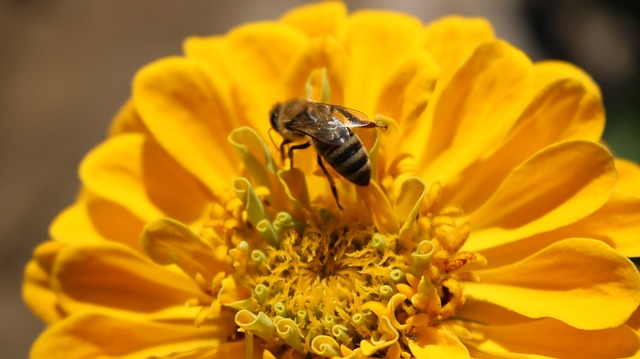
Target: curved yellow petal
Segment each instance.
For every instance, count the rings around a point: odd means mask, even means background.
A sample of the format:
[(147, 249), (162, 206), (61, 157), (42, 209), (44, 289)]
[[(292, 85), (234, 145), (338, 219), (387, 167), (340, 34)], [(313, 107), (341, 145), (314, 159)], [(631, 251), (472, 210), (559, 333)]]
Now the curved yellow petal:
[(640, 164), (627, 160), (619, 158), (616, 158), (615, 161), (616, 169), (619, 175), (618, 177), (617, 190), (621, 192), (626, 192), (635, 196), (640, 197)]
[[(531, 130), (535, 136), (542, 137), (530, 139), (532, 143), (550, 142), (548, 138), (554, 138), (567, 140), (572, 139), (583, 139), (598, 142), (604, 130), (604, 108), (601, 100), (592, 93), (580, 81), (571, 78), (558, 80), (549, 84), (540, 90), (516, 123), (512, 132), (516, 131), (521, 132)], [(511, 133), (509, 141), (515, 136)], [(537, 117), (544, 117), (542, 120)]]
[(477, 159), (486, 157), (496, 149), (529, 101), (532, 93), (532, 66), (528, 58), (520, 51), (502, 41), (493, 41), (480, 46), (454, 76), (445, 89), (431, 99), (430, 111), (425, 112), (420, 121), (426, 121), (423, 126), (431, 126), (429, 132), (416, 129), (404, 142), (404, 147), (411, 148), (418, 158), (418, 166), (420, 177), (431, 180), (438, 180), (445, 184), (467, 166)]
[(49, 359), (100, 358), (111, 359), (116, 357), (126, 359), (151, 357), (155, 355), (163, 356), (204, 347), (215, 347), (223, 353), (230, 352), (223, 347), (236, 344), (227, 342), (227, 338), (234, 334), (235, 330), (232, 318), (223, 318), (212, 320), (211, 324), (197, 328), (190, 322), (155, 322), (132, 316), (110, 316), (94, 313), (84, 313), (72, 316), (48, 328), (37, 340), (31, 349), (30, 358), (34, 359), (45, 358)]
[(395, 68), (409, 56), (420, 49), (423, 39), (422, 24), (418, 19), (403, 14), (379, 11), (360, 11), (349, 17), (342, 40), (350, 61), (345, 90), (345, 105), (363, 112), (373, 118), (376, 101), (389, 74), (389, 69)]
[(183, 306), (186, 301), (199, 295), (199, 290), (195, 283), (179, 272), (169, 270), (151, 262), (145, 257), (122, 245), (112, 242), (101, 242), (70, 246), (58, 254), (52, 274), (52, 286), (59, 294), (60, 306), (69, 313), (84, 311), (124, 310), (134, 312), (151, 313), (173, 306)]
[(640, 197), (616, 192), (614, 193), (607, 203), (595, 212), (576, 223), (567, 227), (561, 229), (561, 233), (567, 236), (571, 233), (584, 237), (599, 239), (604, 241), (609, 244), (619, 252), (628, 257), (640, 257), (640, 242), (637, 237), (640, 232)]
[(518, 262), (502, 267), (475, 272), (481, 278), (480, 283), (465, 283), (464, 290), (465, 294), (475, 299), (491, 302), (532, 318), (551, 317), (562, 321), (576, 328), (588, 330), (611, 328), (624, 324), (631, 314), (640, 305), (640, 276), (633, 263), (602, 242), (589, 239), (568, 239), (558, 242)]
[(561, 79), (573, 79), (578, 81), (592, 94), (598, 98), (602, 97), (599, 87), (591, 77), (582, 69), (568, 62), (556, 60), (545, 60), (534, 64), (535, 83), (537, 88), (541, 88), (546, 86), (551, 83)]
[(230, 276), (223, 279), (221, 283), (221, 289), (218, 294), (217, 298), (221, 304), (235, 309), (241, 308), (248, 303), (252, 303), (252, 306), (256, 299), (251, 297), (251, 291), (238, 282), (238, 278)]
[(348, 56), (335, 38), (318, 38), (308, 41), (295, 57), (284, 77), (286, 96), (293, 98), (306, 98), (305, 85), (313, 71), (324, 69), (329, 82), (331, 97), (330, 102), (333, 104), (344, 105), (344, 91), (346, 74), (348, 73)]
[[(89, 200), (85, 201), (80, 200), (74, 203), (60, 212), (49, 226), (49, 233), (51, 238), (61, 241), (67, 241), (71, 242), (78, 241), (80, 242), (85, 241), (87, 242), (105, 240), (107, 239), (94, 224), (89, 211)], [(143, 224), (140, 221), (141, 229)]]
[(359, 198), (364, 202), (367, 207), (371, 209), (374, 223), (379, 231), (383, 233), (398, 233), (400, 225), (396, 217), (392, 206), (384, 192), (377, 183), (372, 182), (367, 186), (356, 186), (356, 190)]
[(401, 240), (409, 239), (413, 234), (414, 224), (417, 218), (420, 207), (427, 192), (427, 186), (423, 181), (416, 177), (410, 177), (402, 183), (398, 196), (395, 198), (394, 205), (395, 216), (401, 225), (399, 236)]
[(264, 138), (268, 138), (269, 120), (269, 111), (275, 102), (287, 100), (284, 81), (283, 80), (295, 57), (305, 45), (308, 39), (302, 32), (284, 24), (278, 23), (265, 22), (245, 25), (236, 28), (227, 35), (224, 50), (226, 65), (232, 75), (233, 82), (237, 93), (235, 99), (237, 110), (237, 115), (241, 124), (250, 125)]
[(376, 113), (392, 118), (401, 125), (404, 131), (410, 131), (413, 127), (411, 126), (419, 117), (425, 109), (439, 80), (440, 68), (431, 55), (425, 51), (417, 51), (399, 63), (397, 67), (389, 70), (390, 74), (387, 78), (382, 88), (377, 102)]
[(58, 321), (63, 318), (64, 314), (58, 306), (58, 299), (57, 294), (51, 289), (51, 273), (56, 258), (61, 250), (69, 244), (57, 241), (48, 241), (39, 245), (35, 250), (32, 258), (25, 267), (22, 290), (22, 298), (33, 313), (46, 323), (52, 323)]
[(219, 358), (241, 358), (245, 357), (247, 349), (244, 341), (238, 341), (234, 342), (228, 342), (224, 343), (219, 346), (201, 346), (194, 349), (188, 349), (184, 351), (176, 352), (172, 352), (166, 355), (153, 355), (153, 359), (209, 359), (218, 357)]
[(506, 308), (493, 303), (481, 300), (477, 300), (472, 297), (468, 297), (461, 309), (456, 313), (456, 317), (461, 319), (459, 323), (463, 324), (470, 322), (481, 323), (493, 326), (500, 326), (517, 324), (521, 323), (530, 322), (532, 318), (530, 318)]
[(169, 219), (161, 219), (150, 222), (146, 225), (141, 236), (141, 245), (146, 254), (156, 263), (164, 265), (176, 264), (193, 279), (199, 274), (204, 278), (206, 283), (210, 283), (216, 274), (220, 272), (228, 272), (232, 269), (228, 263), (223, 263), (216, 258), (214, 249), (211, 244), (206, 242), (182, 223)]
[(640, 333), (640, 310), (636, 310), (632, 315), (627, 322), (628, 327), (629, 326)]
[(563, 239), (572, 237), (591, 238), (603, 241), (625, 256), (630, 257), (640, 257), (640, 242), (637, 238), (637, 233), (640, 233), (640, 198), (626, 194), (614, 192), (610, 199), (596, 211), (574, 223), (551, 231), (539, 234), (517, 241), (498, 246), (485, 249), (480, 253), (487, 259), (489, 267), (501, 266), (521, 259), (551, 244)]
[[(49, 229), (51, 238), (59, 241), (72, 242), (86, 242), (106, 240), (113, 240), (127, 245), (139, 251), (139, 236), (145, 223), (120, 204), (98, 197), (83, 189), (79, 200), (61, 212), (54, 220)], [(113, 223), (119, 223), (115, 227)]]
[(212, 196), (204, 190), (202, 185), (162, 150), (158, 144), (151, 139), (139, 134), (126, 134), (108, 140), (90, 152), (83, 161), (80, 167), (80, 176), (84, 184), (92, 193), (121, 205), (145, 221), (161, 217), (173, 217), (188, 223), (196, 222), (205, 214)]
[(347, 10), (345, 4), (341, 2), (326, 1), (318, 3), (309, 4), (295, 8), (287, 12), (281, 16), (280, 21), (301, 31), (311, 38), (322, 36), (327, 36), (336, 37), (344, 25), (347, 18)]
[(387, 316), (379, 317), (377, 328), (378, 333), (380, 334), (380, 338), (375, 338), (373, 337), (369, 340), (363, 340), (359, 343), (364, 355), (372, 355), (381, 350), (389, 347), (396, 343), (399, 339), (400, 335), (396, 329), (392, 326), (391, 321)]
[(223, 83), (231, 83), (231, 75), (225, 60), (225, 51), (226, 41), (224, 36), (206, 36), (202, 37), (198, 36), (189, 36), (183, 42), (183, 51), (186, 57), (200, 61), (205, 64), (218, 75)]
[[(494, 34), (492, 26), (487, 20), (480, 18), (467, 18), (456, 16), (448, 16), (429, 23), (425, 28), (424, 47), (435, 59), (441, 70), (440, 78), (438, 86), (446, 85), (452, 75), (467, 59), (475, 50), (479, 45), (494, 40)], [(455, 43), (455, 47), (450, 45)]]
[(473, 350), (487, 355), (503, 358), (521, 357), (522, 354), (525, 358), (581, 358), (588, 359), (625, 358), (637, 353), (640, 348), (640, 339), (637, 333), (627, 326), (598, 330), (580, 330), (553, 319), (547, 318), (519, 324), (499, 326), (492, 325), (470, 324), (471, 330), (480, 333), (479, 337), (464, 342)]
[(133, 98), (136, 107), (145, 125), (167, 153), (208, 188), (215, 191), (228, 185), (230, 177), (239, 171), (231, 158), (232, 152), (227, 143), (226, 136), (238, 123), (232, 109), (229, 86), (222, 78), (199, 61), (185, 58), (167, 58), (148, 65), (138, 72), (133, 82)]
[(471, 358), (467, 348), (456, 338), (442, 330), (432, 327), (425, 326), (415, 327), (415, 340), (409, 340), (407, 341), (412, 354), (418, 359), (444, 358), (459, 359), (463, 359)]
[(109, 129), (109, 136), (116, 136), (122, 134), (131, 132), (148, 133), (148, 131), (138, 113), (132, 100), (130, 99), (125, 102), (113, 119)]
[(613, 191), (617, 177), (611, 155), (607, 149), (595, 143), (583, 141), (566, 141), (543, 149), (513, 171), (487, 201), (468, 217), (474, 229), (463, 249), (475, 251), (500, 245), (565, 226), (579, 220), (592, 213), (605, 204)]
[(541, 149), (545, 147), (564, 140), (580, 139), (598, 142), (604, 128), (604, 111), (601, 101), (586, 91), (582, 85), (574, 80), (559, 80), (540, 90), (524, 111), (499, 148), (485, 160), (474, 163), (461, 174), (460, 179), (474, 179), (446, 183), (443, 200), (447, 202), (460, 204), (468, 212), (473, 211), (493, 193), (512, 170)]

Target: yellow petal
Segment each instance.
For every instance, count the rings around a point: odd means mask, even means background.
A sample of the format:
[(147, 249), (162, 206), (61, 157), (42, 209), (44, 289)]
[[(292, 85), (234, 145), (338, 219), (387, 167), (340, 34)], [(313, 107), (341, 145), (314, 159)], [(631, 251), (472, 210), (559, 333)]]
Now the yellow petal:
[(636, 310), (627, 322), (628, 327), (629, 326), (640, 333), (640, 310)]
[(356, 186), (356, 189), (358, 196), (366, 205), (371, 211), (374, 223), (379, 231), (382, 233), (398, 233), (399, 228), (399, 224), (388, 198), (378, 184), (372, 181), (368, 186)]
[(151, 357), (154, 359), (209, 359), (218, 357), (221, 358), (244, 358), (247, 352), (245, 341), (237, 341), (235, 342), (230, 342), (224, 343), (219, 346), (201, 346), (196, 348), (178, 352), (173, 352), (166, 355), (159, 355), (155, 354)]
[(411, 177), (403, 182), (397, 198), (395, 200), (394, 207), (396, 219), (398, 219), (402, 226), (399, 233), (401, 239), (409, 238), (419, 210), (427, 190), (427, 186), (423, 181), (416, 177)]
[(85, 186), (92, 192), (101, 197), (122, 205), (144, 221), (148, 221), (160, 217), (172, 217), (188, 223), (196, 222), (204, 215), (212, 196), (204, 191), (202, 185), (171, 158), (151, 139), (139, 134), (127, 134), (112, 138), (96, 148), (85, 158), (80, 168), (80, 176)]
[(640, 302), (640, 277), (636, 268), (630, 261), (602, 242), (589, 239), (567, 239), (554, 244), (516, 263), (502, 267), (475, 272), (481, 279), (480, 283), (466, 283), (464, 288), (465, 294), (473, 298), (494, 303), (532, 318), (550, 317), (555, 318), (577, 328), (587, 330), (611, 328), (624, 324)]
[(415, 121), (418, 117), (425, 109), (431, 97), (439, 77), (440, 70), (438, 65), (428, 52), (424, 51), (419, 51), (399, 63), (397, 68), (390, 70), (391, 75), (388, 76), (379, 96), (376, 112), (392, 118), (402, 125), (404, 130), (408, 129), (406, 123)]
[[(83, 190), (79, 200), (60, 213), (51, 224), (49, 231), (51, 238), (59, 241), (76, 242), (83, 242), (107, 240), (113, 240), (127, 245), (139, 251), (139, 236), (144, 226), (144, 222), (121, 205), (108, 200), (97, 197), (86, 190)], [(113, 223), (119, 223), (115, 227)]]
[[(446, 85), (453, 73), (462, 65), (478, 46), (494, 39), (494, 34), (490, 23), (484, 19), (478, 18), (466, 18), (455, 16), (448, 16), (430, 23), (426, 26), (425, 31), (424, 45), (426, 49), (433, 56), (440, 67), (441, 72), (438, 86)], [(455, 47), (450, 45), (455, 43)]]
[(237, 127), (236, 116), (231, 112), (230, 85), (199, 61), (182, 58), (167, 58), (148, 65), (138, 72), (133, 82), (133, 97), (135, 105), (148, 129), (167, 152), (190, 173), (195, 176), (210, 189), (216, 190), (228, 186), (229, 178), (237, 172), (237, 167), (231, 158), (232, 152), (227, 143), (226, 138), (231, 129)]
[(446, 183), (463, 169), (478, 158), (483, 158), (495, 150), (525, 107), (529, 103), (532, 89), (532, 66), (529, 60), (523, 53), (504, 42), (496, 41), (480, 46), (454, 76), (447, 86), (439, 95), (435, 93), (431, 100), (433, 112), (427, 111), (420, 121), (426, 121), (422, 126), (433, 125), (425, 138), (427, 128), (423, 131), (416, 129), (406, 140), (404, 145), (418, 155), (418, 166), (421, 170), (421, 177)]
[(586, 88), (588, 92), (592, 94), (598, 98), (602, 97), (599, 87), (595, 82), (585, 71), (570, 63), (556, 60), (547, 60), (535, 63), (534, 68), (536, 88), (541, 88), (546, 86), (550, 83), (554, 82), (560, 79), (573, 79), (579, 81)]
[(591, 215), (569, 227), (561, 229), (562, 234), (574, 233), (583, 237), (587, 237), (599, 239), (605, 241), (622, 254), (628, 257), (640, 257), (640, 243), (637, 236), (640, 231), (640, 197), (615, 192), (607, 203)]
[(120, 109), (112, 121), (109, 130), (109, 136), (116, 136), (125, 133), (133, 132), (144, 133), (148, 133), (148, 132), (134, 105), (133, 101), (129, 99), (125, 103)]
[(308, 80), (310, 75), (314, 70), (325, 69), (331, 92), (331, 104), (344, 105), (344, 94), (345, 78), (348, 71), (348, 57), (335, 38), (318, 38), (310, 41), (304, 46), (294, 59), (285, 76), (285, 80), (287, 97), (296, 98), (302, 98), (306, 97), (305, 90), (305, 84)]
[(389, 317), (385, 316), (379, 318), (376, 331), (380, 334), (380, 338), (373, 337), (368, 340), (362, 340), (360, 344), (363, 354), (367, 355), (371, 355), (396, 343), (400, 337), (400, 335), (396, 329), (392, 325)]
[(341, 2), (324, 1), (318, 3), (301, 6), (294, 9), (286, 13), (281, 17), (280, 21), (303, 32), (309, 37), (326, 36), (336, 37), (342, 27), (343, 27), (347, 17), (347, 10), (345, 5)]
[[(30, 358), (34, 359), (43, 358), (51, 359), (110, 358), (144, 358), (156, 355), (162, 356), (196, 349), (201, 347), (216, 348), (222, 353), (230, 352), (223, 347), (236, 344), (227, 342), (227, 338), (235, 333), (235, 327), (232, 319), (226, 318), (217, 319), (210, 325), (197, 328), (190, 322), (154, 322), (134, 317), (120, 317), (91, 313), (85, 313), (72, 316), (48, 328), (37, 340), (31, 349)], [(238, 353), (234, 349), (231, 353)]]
[(291, 211), (294, 214), (299, 214), (299, 207), (302, 207), (308, 210), (311, 210), (309, 195), (309, 190), (306, 181), (306, 176), (298, 168), (293, 168), (289, 170), (282, 170), (277, 173), (277, 176), (285, 191), (288, 200), (292, 203), (294, 207)]
[(619, 158), (616, 158), (615, 163), (619, 176), (617, 187), (617, 191), (626, 192), (634, 195), (640, 197), (640, 167), (637, 163), (627, 160)]
[(463, 249), (474, 251), (496, 246), (567, 225), (577, 221), (592, 213), (606, 203), (614, 188), (617, 176), (611, 156), (607, 149), (595, 143), (582, 141), (566, 141), (546, 148), (539, 152), (514, 170), (487, 201), (471, 215), (469, 220), (474, 229)]
[(243, 124), (248, 124), (252, 127), (264, 138), (268, 138), (269, 120), (269, 112), (274, 103), (286, 100), (285, 85), (283, 80), (295, 57), (306, 44), (307, 38), (303, 33), (287, 25), (278, 23), (255, 23), (238, 27), (228, 34), (224, 51), (226, 64), (232, 75), (237, 91), (236, 101), (238, 109), (238, 114)]
[(610, 329), (596, 330), (580, 330), (553, 319), (542, 319), (520, 324), (500, 326), (493, 326), (474, 324), (471, 330), (481, 333), (480, 338), (466, 342), (472, 349), (472, 353), (477, 352), (501, 358), (511, 358), (515, 355), (521, 354), (528, 358), (596, 358), (600, 359), (611, 358), (626, 358), (636, 353), (640, 347), (640, 340), (637, 333), (627, 326), (622, 326)]
[(215, 257), (214, 248), (194, 233), (185, 225), (171, 219), (160, 219), (147, 224), (141, 237), (141, 245), (147, 255), (155, 262), (163, 265), (176, 264), (186, 273), (194, 279), (198, 273), (203, 276), (206, 283), (210, 283), (214, 276), (220, 272), (228, 272), (231, 268), (228, 263), (222, 263)]
[(34, 252), (33, 258), (29, 262), (25, 268), (22, 291), (22, 296), (24, 301), (34, 314), (46, 323), (52, 323), (62, 319), (64, 313), (59, 310), (57, 294), (51, 288), (51, 274), (54, 262), (61, 249), (68, 244), (56, 241), (48, 241), (39, 245)]
[(640, 257), (640, 242), (637, 238), (637, 233), (640, 233), (640, 198), (626, 194), (614, 192), (611, 198), (600, 208), (591, 214), (576, 222), (552, 231), (532, 236), (516, 242), (512, 242), (501, 246), (489, 248), (480, 253), (487, 259), (489, 267), (499, 266), (516, 261), (525, 257), (532, 253), (560, 240), (572, 237), (591, 238), (601, 240), (617, 250), (621, 254), (628, 257)]
[(238, 278), (231, 276), (223, 279), (221, 283), (221, 289), (219, 293), (217, 298), (223, 306), (224, 305), (229, 306), (233, 308), (238, 308), (234, 305), (247, 300), (247, 299), (251, 298), (251, 291), (238, 282)]
[(509, 309), (496, 304), (468, 297), (464, 304), (456, 314), (456, 318), (460, 318), (461, 323), (475, 322), (493, 326), (500, 326), (518, 324), (532, 321), (531, 319), (521, 314), (515, 312)]
[[(228, 138), (235, 151), (253, 180), (253, 184), (257, 187), (261, 186), (268, 187), (272, 203), (281, 201), (283, 194), (281, 189), (278, 185), (278, 181), (275, 175), (278, 169), (276, 164), (272, 157), (268, 147), (254, 130), (249, 127), (242, 127), (232, 131)], [(234, 182), (238, 181), (237, 178)], [(281, 205), (281, 203), (276, 204)]]
[(53, 270), (52, 285), (59, 294), (60, 305), (68, 312), (108, 310), (116, 309), (137, 312), (150, 313), (174, 306), (183, 306), (188, 299), (198, 296), (199, 290), (193, 281), (180, 272), (172, 271), (151, 262), (146, 258), (130, 249), (114, 242), (100, 242), (98, 243), (71, 246), (61, 252), (58, 256)]
[(453, 184), (447, 184), (442, 201), (459, 204), (468, 212), (473, 211), (489, 197), (512, 170), (542, 148), (564, 140), (580, 139), (598, 142), (604, 128), (604, 111), (601, 101), (585, 90), (581, 84), (574, 80), (559, 80), (546, 87), (539, 92), (520, 117), (499, 149), (484, 161), (477, 162), (465, 170), (459, 178), (464, 179), (472, 178), (473, 182), (461, 180)]
[(425, 326), (415, 327), (415, 340), (409, 340), (407, 341), (412, 354), (418, 359), (445, 358), (457, 359), (470, 358), (469, 352), (459, 339), (454, 337), (442, 330), (432, 327)]
[(349, 17), (343, 38), (346, 51), (350, 58), (349, 71), (346, 83), (345, 96), (345, 105), (356, 109), (372, 117), (375, 106), (375, 102), (379, 97), (384, 83), (389, 75), (389, 69), (395, 68), (409, 56), (420, 49), (423, 35), (422, 25), (418, 19), (403, 14), (379, 11), (360, 11)]
[[(73, 242), (76, 241), (85, 242), (98, 241), (107, 239), (94, 224), (90, 211), (90, 200), (80, 200), (66, 208), (58, 214), (50, 226), (49, 231), (51, 238), (56, 240)], [(142, 228), (142, 222), (140, 222), (140, 228)]]
[[(596, 141), (600, 140), (604, 127), (604, 110), (601, 100), (592, 93), (580, 82), (574, 79), (561, 79), (549, 84), (540, 90), (515, 125), (515, 130), (520, 132), (528, 130), (537, 131), (534, 135), (539, 136), (543, 139), (552, 138), (568, 140), (573, 139), (582, 139)], [(543, 141), (534, 137), (533, 142), (539, 143)], [(540, 120), (536, 117), (545, 117)]]
[(205, 64), (219, 76), (222, 82), (231, 83), (231, 75), (226, 65), (225, 56), (225, 48), (226, 44), (224, 36), (208, 36), (204, 37), (192, 36), (185, 39), (183, 43), (183, 51), (188, 58), (195, 59)]

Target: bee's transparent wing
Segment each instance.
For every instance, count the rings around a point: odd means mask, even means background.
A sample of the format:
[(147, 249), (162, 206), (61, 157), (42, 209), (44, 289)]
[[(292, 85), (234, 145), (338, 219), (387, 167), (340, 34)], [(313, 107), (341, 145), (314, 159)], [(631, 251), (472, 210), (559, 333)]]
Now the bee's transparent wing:
[(316, 140), (327, 143), (337, 145), (345, 143), (350, 137), (348, 128), (340, 121), (333, 118), (329, 118), (325, 120), (321, 120), (313, 118), (310, 116), (306, 115), (304, 116), (299, 116), (292, 120), (288, 125), (289, 128), (302, 132)]
[(345, 127), (349, 128), (354, 127), (373, 127), (375, 126), (368, 118), (365, 114), (357, 110), (352, 109), (336, 105), (326, 104), (321, 104), (322, 106), (326, 106), (328, 111), (333, 119), (342, 123)]

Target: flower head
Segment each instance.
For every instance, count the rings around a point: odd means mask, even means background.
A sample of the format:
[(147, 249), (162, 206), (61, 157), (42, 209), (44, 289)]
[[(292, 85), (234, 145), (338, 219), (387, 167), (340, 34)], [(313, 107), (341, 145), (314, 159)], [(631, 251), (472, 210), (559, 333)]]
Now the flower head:
[[(598, 88), (585, 73), (569, 64), (551, 61), (533, 64), (522, 52), (495, 37), (485, 20), (449, 17), (425, 26), (411, 16), (370, 10), (349, 15), (341, 3), (322, 3), (292, 10), (276, 22), (248, 24), (219, 37), (191, 38), (185, 42), (185, 56), (162, 59), (143, 68), (134, 79), (132, 97), (116, 117), (109, 137), (86, 157), (79, 169), (83, 187), (76, 203), (60, 214), (50, 229), (53, 240), (40, 245), (26, 269), (24, 295), (28, 304), (49, 326), (33, 346), (32, 357), (140, 357), (193, 358), (217, 356), (366, 358), (569, 357), (627, 358), (639, 351), (638, 333), (625, 323), (640, 303), (640, 275), (626, 256), (639, 256), (640, 196), (638, 165), (614, 158), (599, 142), (605, 119)], [(294, 98), (333, 105), (332, 111), (360, 111), (379, 127), (354, 128), (348, 134), (353, 148), (363, 148), (371, 174), (368, 186), (358, 186), (343, 178), (340, 163), (329, 158), (339, 143), (322, 153), (320, 145), (293, 150), (294, 167), (280, 151), (281, 138), (271, 132), (269, 114), (274, 105)], [(316, 141), (317, 132), (297, 133), (304, 140)], [(328, 177), (333, 179), (342, 209), (336, 201)]]

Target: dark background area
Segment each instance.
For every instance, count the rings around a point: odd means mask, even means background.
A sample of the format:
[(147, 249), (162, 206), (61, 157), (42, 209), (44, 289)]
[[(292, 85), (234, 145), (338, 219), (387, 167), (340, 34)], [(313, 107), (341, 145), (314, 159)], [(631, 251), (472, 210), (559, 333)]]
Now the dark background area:
[[(219, 1), (131, 0), (0, 0), (0, 266), (0, 308), (4, 324), (0, 328), (0, 358), (26, 358), (30, 345), (43, 327), (22, 303), (20, 291), (22, 271), (36, 245), (47, 238), (47, 227), (58, 211), (72, 202), (79, 184), (76, 173), (78, 164), (85, 153), (103, 139), (112, 116), (129, 95), (131, 80), (137, 69), (159, 57), (181, 53), (181, 40), (190, 35), (221, 34), (244, 22), (276, 18), (287, 9), (304, 2), (291, 0), (270, 2), (254, 0)], [(638, 72), (640, 35), (638, 3), (631, 1), (557, 1), (467, 0), (418, 2), (409, 0), (390, 1), (346, 1), (350, 9), (371, 8), (396, 9), (413, 14), (426, 22), (447, 14), (487, 17), (493, 24), (497, 34), (525, 51), (535, 60), (550, 58), (566, 59), (588, 71), (602, 87), (608, 118), (605, 139), (618, 156), (640, 160), (640, 81)]]

